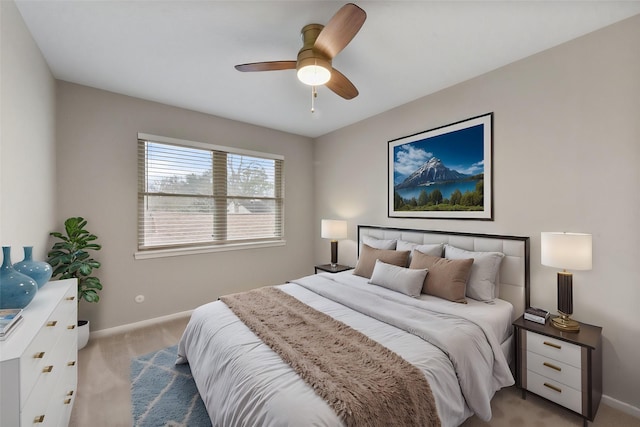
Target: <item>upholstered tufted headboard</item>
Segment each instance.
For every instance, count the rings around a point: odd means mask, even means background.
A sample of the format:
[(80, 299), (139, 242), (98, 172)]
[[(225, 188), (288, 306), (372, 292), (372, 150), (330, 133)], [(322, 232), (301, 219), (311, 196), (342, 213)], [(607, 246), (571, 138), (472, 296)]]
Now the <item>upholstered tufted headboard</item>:
[(509, 236), (440, 231), (395, 228), (376, 226), (358, 225), (358, 242), (361, 242), (363, 236), (369, 236), (381, 239), (394, 239), (423, 244), (446, 243), (459, 248), (471, 251), (490, 251), (503, 252), (505, 256), (501, 264), (496, 292), (496, 296), (511, 303), (514, 308), (514, 320), (523, 314), (525, 308), (530, 306), (530, 293), (529, 246), (529, 237)]

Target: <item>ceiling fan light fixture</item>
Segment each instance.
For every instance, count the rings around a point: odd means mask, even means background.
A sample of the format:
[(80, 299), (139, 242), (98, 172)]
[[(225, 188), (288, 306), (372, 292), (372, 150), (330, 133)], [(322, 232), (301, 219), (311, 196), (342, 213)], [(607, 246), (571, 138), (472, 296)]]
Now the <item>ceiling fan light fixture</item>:
[(297, 71), (297, 76), (300, 81), (305, 84), (312, 86), (316, 86), (323, 85), (329, 81), (331, 77), (331, 72), (327, 69), (319, 65), (308, 65), (301, 68)]

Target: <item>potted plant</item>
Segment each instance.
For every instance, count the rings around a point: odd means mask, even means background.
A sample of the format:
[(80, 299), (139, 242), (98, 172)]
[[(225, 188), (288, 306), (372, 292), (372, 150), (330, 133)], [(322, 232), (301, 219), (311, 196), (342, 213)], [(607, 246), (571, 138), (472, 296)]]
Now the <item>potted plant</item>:
[[(59, 232), (51, 232), (50, 235), (61, 240), (55, 243), (48, 253), (48, 263), (53, 267), (53, 278), (64, 279), (77, 278), (78, 304), (82, 300), (92, 303), (97, 303), (100, 298), (97, 291), (102, 290), (102, 285), (98, 277), (92, 276), (93, 270), (98, 268), (102, 265), (90, 256), (89, 250), (101, 250), (101, 245), (95, 242), (98, 237), (85, 229), (87, 222), (83, 217), (70, 217), (64, 223), (66, 235)], [(87, 344), (89, 336), (89, 320), (78, 320), (78, 349), (82, 348)]]

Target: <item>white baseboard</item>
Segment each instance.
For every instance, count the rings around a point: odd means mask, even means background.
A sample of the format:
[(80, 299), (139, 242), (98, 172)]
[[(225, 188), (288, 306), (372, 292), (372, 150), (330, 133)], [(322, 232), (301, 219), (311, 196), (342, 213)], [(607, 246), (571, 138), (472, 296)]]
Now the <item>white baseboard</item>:
[(635, 407), (631, 405), (613, 398), (603, 394), (602, 398), (601, 403), (627, 414), (640, 419), (640, 408)]
[(100, 330), (90, 333), (90, 338), (97, 338), (111, 336), (111, 335), (123, 333), (149, 326), (159, 323), (191, 316), (193, 310), (189, 310), (187, 311), (181, 312), (159, 317), (110, 328)]

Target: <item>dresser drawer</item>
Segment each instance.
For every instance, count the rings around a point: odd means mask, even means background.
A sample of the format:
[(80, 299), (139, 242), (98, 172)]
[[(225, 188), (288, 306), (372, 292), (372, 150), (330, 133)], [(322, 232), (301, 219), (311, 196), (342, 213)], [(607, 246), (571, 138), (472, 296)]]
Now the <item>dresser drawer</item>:
[(559, 361), (549, 358), (543, 356), (533, 352), (527, 352), (527, 369), (548, 378), (578, 390), (581, 390), (582, 374), (581, 369), (575, 367)]
[(573, 344), (546, 336), (527, 331), (526, 334), (527, 350), (538, 354), (575, 367), (579, 369), (581, 368), (581, 347)]
[[(65, 299), (70, 295), (65, 295), (36, 336), (20, 359), (21, 380), (20, 399), (22, 406), (26, 402), (34, 386), (40, 377), (47, 374), (44, 370), (54, 365), (53, 359), (60, 350), (55, 350), (59, 345), (59, 341), (66, 340), (66, 348), (73, 344), (72, 340), (76, 335), (77, 315), (75, 309), (75, 300)], [(66, 355), (66, 349), (61, 353)]]
[(578, 413), (582, 413), (582, 395), (581, 391), (538, 374), (529, 370), (527, 372), (527, 386), (528, 390), (538, 395), (548, 399)]

